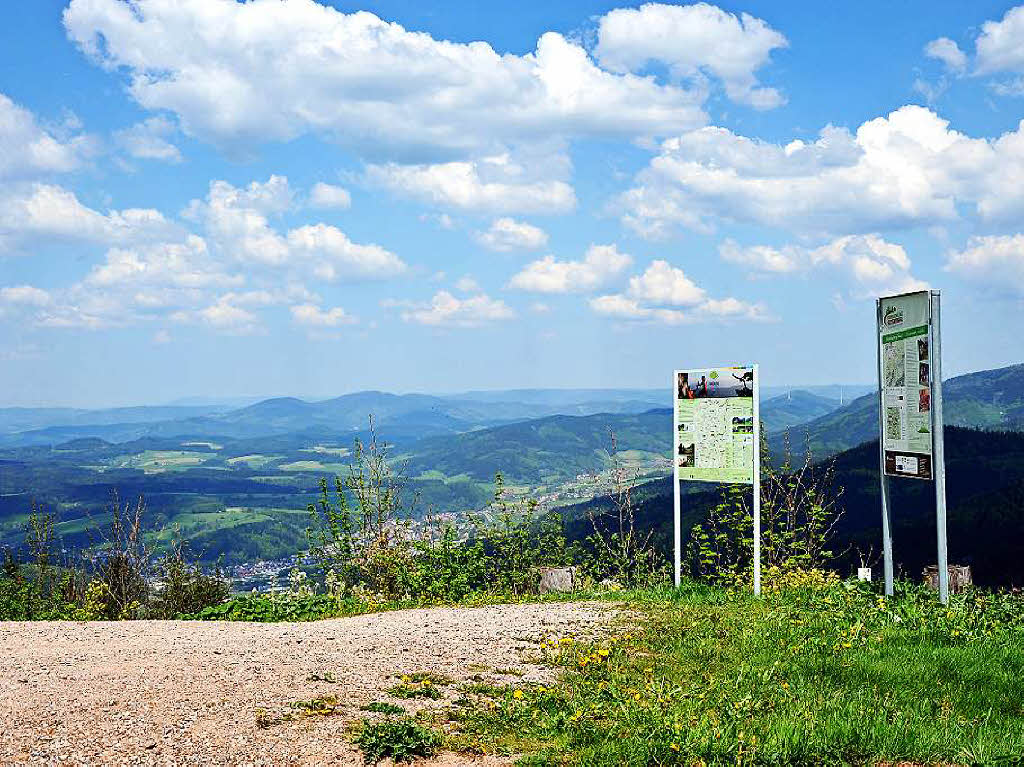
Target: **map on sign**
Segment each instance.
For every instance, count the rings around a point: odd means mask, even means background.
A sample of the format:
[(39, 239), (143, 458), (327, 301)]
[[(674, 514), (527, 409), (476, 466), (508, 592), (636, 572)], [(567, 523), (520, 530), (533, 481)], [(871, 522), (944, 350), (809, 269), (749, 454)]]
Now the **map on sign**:
[(881, 298), (878, 322), (881, 368), (882, 441), (887, 475), (926, 479), (932, 479), (931, 386), (930, 330), (930, 294), (926, 291)]
[(756, 436), (754, 410), (757, 383), (753, 367), (723, 367), (676, 371), (674, 416), (675, 426), (674, 462), (677, 479), (720, 482), (752, 483), (754, 448)]

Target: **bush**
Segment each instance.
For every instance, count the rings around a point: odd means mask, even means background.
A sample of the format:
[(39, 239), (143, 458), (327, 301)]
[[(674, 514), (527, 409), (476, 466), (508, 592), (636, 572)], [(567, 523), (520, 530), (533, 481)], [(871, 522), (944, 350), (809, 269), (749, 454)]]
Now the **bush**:
[(441, 741), (439, 734), (432, 730), (421, 725), (407, 715), (376, 722), (365, 721), (353, 741), (360, 747), (367, 763), (374, 763), (389, 757), (397, 762), (408, 761), (415, 757), (428, 757), (435, 753)]
[[(835, 556), (828, 546), (843, 512), (839, 505), (843, 489), (833, 487), (834, 469), (831, 465), (822, 468), (813, 466), (809, 454), (799, 467), (794, 469), (787, 454), (779, 467), (773, 466), (762, 438), (762, 450), (765, 457), (761, 467), (761, 566), (778, 576), (784, 572), (823, 571)], [(748, 501), (749, 489), (744, 485), (730, 485), (723, 488), (721, 500), (702, 522), (694, 526), (688, 546), (688, 557), (692, 574), (707, 582), (725, 586), (744, 586), (750, 582), (753, 565), (753, 513)]]
[(213, 574), (205, 574), (198, 562), (187, 559), (184, 544), (175, 541), (169, 553), (157, 561), (155, 571), (162, 584), (151, 599), (148, 617), (157, 618), (174, 618), (183, 614), (197, 613), (209, 607), (214, 607), (224, 602), (230, 594), (230, 587), (218, 568)]

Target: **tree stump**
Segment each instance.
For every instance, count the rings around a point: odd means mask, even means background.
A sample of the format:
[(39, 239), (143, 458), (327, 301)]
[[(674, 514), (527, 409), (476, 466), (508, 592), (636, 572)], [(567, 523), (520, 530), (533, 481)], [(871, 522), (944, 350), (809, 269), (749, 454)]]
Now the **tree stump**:
[(540, 594), (556, 592), (570, 592), (575, 590), (577, 581), (577, 567), (545, 567), (539, 569), (540, 578), (539, 583), (539, 590)]
[[(973, 584), (970, 566), (948, 565), (949, 589), (949, 594), (956, 594), (961, 592), (967, 587)], [(926, 585), (933, 589), (938, 590), (938, 565), (925, 567), (923, 573), (923, 578)]]

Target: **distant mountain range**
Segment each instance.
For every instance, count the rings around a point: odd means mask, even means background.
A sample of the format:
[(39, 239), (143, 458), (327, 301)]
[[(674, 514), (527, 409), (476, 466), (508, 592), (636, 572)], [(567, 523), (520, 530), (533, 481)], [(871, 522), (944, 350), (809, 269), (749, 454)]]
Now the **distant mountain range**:
[[(944, 381), (943, 389), (943, 412), (945, 424), (994, 430), (1024, 431), (1024, 363), (1012, 366), (962, 375)], [(790, 429), (789, 438), (791, 447), (801, 453), (806, 447), (817, 458), (840, 452), (876, 437), (878, 433), (878, 398), (876, 392), (861, 396), (848, 404)], [(782, 439), (778, 436), (771, 442), (775, 451), (782, 448)]]
[[(378, 431), (393, 442), (406, 444), (426, 437), (456, 434), (552, 416), (588, 416), (598, 414), (638, 414), (656, 408), (669, 408), (672, 393), (664, 390), (535, 389), (492, 392), (472, 392), (443, 396), (366, 391), (315, 402), (289, 397), (267, 399), (241, 408), (212, 405), (137, 407), (90, 411), (61, 408), (44, 409), (0, 408), (0, 447), (54, 445), (81, 438), (99, 438), (114, 444), (148, 438), (187, 438), (250, 439), (291, 434), (313, 438), (350, 437), (365, 430), (372, 414)], [(838, 406), (838, 401), (797, 390), (765, 402), (765, 419), (772, 428), (789, 426), (823, 414)]]

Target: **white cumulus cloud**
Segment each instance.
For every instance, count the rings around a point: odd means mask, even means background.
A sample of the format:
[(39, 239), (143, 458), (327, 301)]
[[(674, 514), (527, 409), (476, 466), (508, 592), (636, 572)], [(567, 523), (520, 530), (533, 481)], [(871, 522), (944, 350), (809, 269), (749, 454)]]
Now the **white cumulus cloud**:
[(487, 231), (478, 233), (476, 238), (478, 242), (489, 249), (500, 252), (510, 252), (516, 250), (534, 250), (544, 247), (548, 241), (547, 233), (534, 225), (507, 217), (494, 219)]
[(356, 318), (349, 314), (342, 307), (335, 307), (328, 309), (324, 309), (314, 304), (307, 303), (292, 306), (290, 310), (294, 320), (298, 324), (316, 327), (336, 327), (353, 324), (357, 322)]
[(972, 138), (949, 128), (948, 122), (924, 107), (905, 106), (888, 115), (865, 122), (854, 132), (826, 125), (815, 142), (771, 143), (738, 135), (724, 128), (705, 128), (665, 141), (659, 153), (637, 177), (637, 183), (617, 200), (624, 222), (646, 236), (663, 236), (679, 225), (706, 232), (721, 222), (753, 223), (793, 230), (807, 235), (860, 233), (933, 224), (958, 219), (961, 207), (992, 223), (1013, 221), (1024, 212), (1024, 124), (994, 139)]
[(949, 252), (945, 269), (963, 279), (980, 285), (997, 292), (1014, 294), (1024, 297), (1024, 234), (1017, 233), (1005, 236), (991, 235), (970, 237), (964, 250)]
[(177, 163), (182, 160), (181, 151), (168, 139), (176, 132), (176, 128), (171, 121), (163, 117), (151, 117), (128, 128), (114, 132), (114, 138), (116, 143), (133, 158)]
[[(630, 136), (664, 134), (703, 123), (702, 92), (626, 73), (609, 72), (596, 64), (582, 46), (552, 31), (541, 35), (534, 51), (524, 55), (500, 54), (485, 42), (457, 43), (440, 40), (362, 11), (346, 14), (311, 0), (239, 3), (227, 0), (72, 0), (63, 15), (67, 35), (90, 57), (108, 69), (126, 71), (131, 95), (146, 109), (173, 111), (185, 132), (215, 142), (282, 140), (313, 132), (367, 151), (396, 150), (436, 154), (440, 151), (486, 152), (531, 140), (538, 135)], [(730, 48), (722, 46), (717, 57), (723, 62), (731, 57)]]
[(639, 72), (651, 62), (661, 63), (668, 67), (676, 80), (689, 80), (709, 75), (720, 79), (730, 100), (760, 108), (771, 108), (784, 104), (784, 97), (775, 89), (759, 85), (755, 72), (769, 62), (772, 50), (789, 46), (786, 38), (762, 20), (745, 13), (737, 16), (712, 5), (703, 2), (690, 5), (647, 3), (638, 8), (612, 10), (600, 19), (595, 54), (602, 65), (614, 71)]
[(925, 289), (928, 284), (913, 276), (911, 260), (902, 246), (888, 241), (876, 234), (841, 236), (815, 248), (793, 245), (778, 247), (760, 245), (742, 246), (729, 238), (720, 245), (719, 252), (723, 260), (742, 265), (754, 272), (767, 273), (784, 273), (805, 272), (830, 266), (852, 284), (852, 292), (857, 298)]
[(967, 67), (967, 56), (959, 47), (956, 42), (946, 37), (941, 37), (926, 44), (924, 52), (927, 57), (936, 59), (943, 63), (946, 69), (952, 73), (957, 74), (963, 73)]
[(465, 162), (450, 162), (438, 164), (418, 165), (402, 165), (394, 163), (367, 166), (366, 179), (371, 184), (431, 205), (471, 210), (551, 214), (569, 212), (575, 208), (576, 200), (574, 191), (568, 183), (560, 180), (542, 180), (526, 181), (482, 178), (481, 171), (488, 171), (487, 163)]
[(351, 205), (351, 197), (349, 192), (342, 187), (321, 182), (317, 182), (313, 187), (310, 194), (310, 204), (319, 208), (325, 208), (348, 209)]
[(40, 126), (35, 116), (28, 110), (16, 104), (6, 94), (0, 93), (0, 179), (29, 178), (43, 174), (68, 172), (79, 167), (86, 158), (95, 152), (96, 146), (94, 139), (81, 134), (63, 139)]
[(613, 245), (591, 245), (582, 261), (559, 261), (553, 256), (547, 256), (531, 263), (509, 280), (509, 287), (530, 292), (555, 293), (589, 292), (601, 287), (619, 275), (632, 264), (632, 257), (621, 252)]
[(500, 299), (493, 299), (485, 294), (459, 299), (447, 291), (441, 290), (436, 293), (430, 302), (423, 304), (393, 303), (389, 305), (404, 305), (405, 309), (401, 314), (403, 320), (430, 326), (447, 327), (475, 327), (491, 322), (505, 320), (515, 317), (515, 312)]

